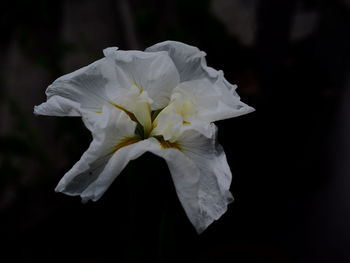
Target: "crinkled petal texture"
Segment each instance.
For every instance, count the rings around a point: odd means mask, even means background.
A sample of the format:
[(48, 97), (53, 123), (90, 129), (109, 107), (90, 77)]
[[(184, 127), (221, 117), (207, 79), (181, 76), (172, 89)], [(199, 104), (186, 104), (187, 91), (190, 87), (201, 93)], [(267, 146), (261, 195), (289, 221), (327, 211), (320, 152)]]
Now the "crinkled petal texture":
[(72, 73), (63, 76), (54, 81), (46, 91), (48, 101), (34, 108), (34, 113), (43, 115), (60, 116), (78, 116), (82, 115), (86, 112), (100, 113), (104, 105), (109, 104), (121, 104), (126, 108), (131, 107), (135, 101), (131, 101), (130, 105), (123, 105), (126, 98), (130, 100), (135, 88), (139, 89), (139, 93), (146, 92), (146, 95), (140, 97), (150, 104), (152, 110), (156, 110), (165, 107), (169, 100), (173, 89), (179, 84), (179, 74), (173, 62), (166, 52), (159, 52), (151, 53), (136, 51), (119, 51), (115, 48), (109, 48), (104, 51), (106, 57), (95, 62)]
[[(67, 172), (61, 180), (55, 190), (70, 195), (80, 195), (84, 200), (85, 193), (88, 189), (101, 175), (106, 170), (106, 166), (111, 162), (111, 158), (122, 149), (128, 148), (127, 146), (135, 143), (139, 141), (134, 135), (136, 124), (121, 110), (114, 108), (111, 106), (105, 106), (101, 118), (101, 120), (97, 125), (93, 126), (92, 134), (93, 136), (93, 140), (88, 149), (82, 156), (80, 160), (73, 166), (71, 170)], [(105, 188), (100, 188), (98, 197), (91, 197), (92, 200), (96, 200), (101, 196), (108, 186)]]
[(58, 116), (81, 116), (86, 126), (92, 133), (93, 139), (89, 147), (78, 162), (65, 174), (57, 186), (56, 191), (75, 196), (81, 196), (83, 201), (98, 200), (130, 161), (135, 159), (147, 151), (165, 159), (171, 173), (178, 197), (189, 219), (199, 233), (225, 212), (228, 205), (233, 199), (229, 189), (231, 181), (231, 172), (223, 150), (216, 140), (217, 129), (213, 122), (222, 119), (234, 117), (251, 112), (252, 108), (242, 102), (235, 91), (236, 86), (231, 84), (224, 78), (223, 73), (207, 66), (204, 53), (196, 48), (179, 42), (167, 41), (148, 48), (146, 52), (134, 51), (120, 51), (115, 48), (108, 48), (104, 50), (105, 57), (85, 67), (57, 79), (46, 89), (47, 101), (34, 108), (35, 114)]
[(55, 190), (70, 195), (78, 195), (85, 201), (91, 200), (96, 201), (100, 198), (128, 163), (128, 162), (137, 158), (146, 152), (150, 152), (166, 160), (171, 173), (178, 197), (189, 219), (199, 233), (205, 230), (207, 226), (220, 217), (226, 210), (228, 205), (233, 199), (229, 189), (231, 181), (231, 174), (223, 149), (217, 144), (215, 133), (212, 138), (208, 138), (196, 132), (187, 131), (182, 134), (177, 142), (178, 147), (164, 148), (158, 140), (154, 138), (142, 140), (133, 136), (135, 125), (123, 111), (113, 108), (104, 110), (106, 126), (95, 127), (93, 133), (94, 139), (89, 148), (71, 170), (66, 173)]
[[(231, 84), (225, 79), (221, 70), (219, 71), (207, 66), (205, 58), (206, 53), (197, 48), (180, 42), (172, 41), (166, 41), (157, 44), (146, 49), (147, 52), (153, 52), (166, 51), (173, 61), (180, 75), (180, 83), (185, 82), (182, 88), (191, 88), (187, 91), (192, 95), (194, 90), (202, 90), (203, 85), (208, 87), (213, 90), (208, 93), (208, 97), (212, 97), (214, 91), (216, 98), (216, 104), (214, 108), (212, 108), (210, 114), (208, 111), (206, 114), (208, 118), (207, 120), (211, 122), (238, 116), (252, 112), (254, 109), (241, 101), (239, 95), (235, 92), (237, 86)], [(206, 96), (201, 96), (199, 100), (207, 100)]]
[[(208, 138), (196, 132), (186, 131), (180, 137), (178, 141), (181, 150), (170, 149), (172, 156), (162, 156), (167, 160), (179, 198), (190, 220), (195, 227), (198, 233), (204, 231), (213, 221), (218, 219), (222, 214), (226, 212), (228, 204), (234, 200), (229, 190), (232, 176), (226, 158), (226, 156), (221, 146), (216, 142), (216, 132), (213, 132), (212, 138)], [(214, 125), (213, 129), (217, 129)]]
[(57, 79), (47, 88), (46, 93), (48, 101), (34, 108), (34, 113), (43, 115), (60, 116), (81, 116), (86, 111), (97, 112), (101, 111), (103, 105), (107, 104), (109, 100), (107, 96), (107, 88), (113, 89), (113, 84), (106, 76), (106, 72), (108, 72), (110, 66), (107, 60), (103, 58), (89, 65)]
[(179, 84), (180, 78), (177, 70), (173, 62), (166, 52), (162, 51), (154, 53), (143, 52), (139, 51), (117, 51), (113, 52), (105, 52), (107, 58), (113, 66), (110, 68), (114, 69), (113, 75), (116, 79), (115, 85), (119, 88), (114, 90), (110, 94), (112, 98), (123, 100), (123, 98), (118, 91), (134, 86), (140, 89), (140, 91), (146, 91), (148, 95), (152, 100), (152, 110), (157, 110), (165, 107), (169, 101), (170, 95), (173, 89)]

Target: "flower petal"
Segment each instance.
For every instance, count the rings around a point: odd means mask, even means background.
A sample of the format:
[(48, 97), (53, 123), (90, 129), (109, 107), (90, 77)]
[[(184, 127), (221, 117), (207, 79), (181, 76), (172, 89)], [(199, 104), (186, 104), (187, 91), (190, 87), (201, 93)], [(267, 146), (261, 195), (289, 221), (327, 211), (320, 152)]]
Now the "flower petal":
[[(138, 140), (133, 139), (136, 123), (130, 120), (130, 118), (122, 111), (111, 107), (111, 108), (105, 110), (101, 118), (104, 122), (100, 121), (99, 125), (95, 125), (93, 131), (93, 140), (88, 149), (82, 156), (80, 160), (75, 164), (71, 170), (67, 172), (61, 180), (55, 190), (70, 195), (79, 195), (94, 182), (105, 169), (106, 166), (115, 152), (121, 149), (121, 147), (137, 141)], [(126, 143), (125, 138), (130, 138), (129, 143)]]
[(154, 45), (145, 49), (146, 52), (153, 52), (166, 51), (169, 55), (173, 61), (180, 75), (180, 81), (182, 82), (201, 78), (205, 76), (206, 63), (205, 59), (206, 53), (200, 50), (196, 47), (185, 44), (180, 42), (174, 41), (165, 41)]
[(222, 74), (220, 73), (215, 83), (212, 83), (210, 79), (206, 78), (183, 82), (175, 89), (173, 94), (182, 94), (177, 98), (182, 100), (186, 99), (191, 100), (193, 105), (197, 108), (196, 113), (192, 118), (210, 122), (238, 116), (252, 112), (254, 109), (239, 100), (241, 99), (235, 91), (236, 85), (232, 85), (225, 80), (222, 79)]
[(180, 134), (181, 133), (181, 129), (183, 125), (183, 119), (181, 115), (172, 110), (173, 109), (167, 110), (171, 107), (166, 107), (157, 117), (154, 121), (153, 124), (153, 128), (151, 134), (151, 136), (163, 136), (164, 139), (168, 141), (174, 142)]
[[(113, 63), (118, 82), (119, 88), (129, 89), (135, 86), (139, 88), (140, 92), (145, 91), (149, 94), (148, 95), (153, 101), (152, 106), (152, 110), (156, 110), (165, 107), (169, 100), (172, 89), (174, 89), (179, 82), (179, 75), (173, 62), (166, 52), (156, 52), (152, 53), (137, 51), (118, 51), (106, 53), (108, 59)], [(118, 98), (118, 94), (114, 95), (111, 95), (118, 101), (124, 98)]]
[(34, 114), (40, 115), (55, 116), (80, 116), (79, 108), (79, 104), (78, 103), (60, 96), (52, 96), (45, 102), (39, 105), (34, 107)]
[(213, 135), (212, 123), (198, 119), (191, 119), (188, 121), (180, 114), (174, 109), (173, 105), (170, 105), (161, 112), (159, 114), (153, 123), (153, 128), (150, 136), (163, 136), (164, 139), (171, 142), (175, 142), (183, 132), (188, 130), (192, 130), (196, 131), (209, 138)]
[(107, 96), (107, 89), (115, 89), (113, 76), (110, 73), (111, 64), (104, 58), (89, 65), (57, 79), (47, 88), (46, 93), (48, 101), (35, 108), (34, 112), (37, 114), (41, 114), (59, 116), (73, 116), (82, 115), (82, 111), (86, 110), (92, 112), (98, 112), (102, 109), (103, 105), (107, 104), (109, 100)]
[(226, 159), (225, 154), (221, 146), (217, 144), (216, 137), (216, 127), (212, 125), (213, 133), (212, 138), (208, 138), (192, 130), (185, 131), (175, 143), (162, 144), (168, 147), (164, 147), (151, 149), (150, 151), (166, 160), (171, 173), (178, 197), (189, 219), (199, 233), (203, 232), (213, 221), (218, 219), (222, 214), (226, 212), (228, 204), (234, 200), (229, 190), (232, 175)]
[(100, 198), (130, 161), (136, 159), (147, 151), (152, 151), (158, 145), (155, 145), (153, 138), (151, 138), (146, 140), (142, 140), (136, 143), (121, 148), (112, 155), (110, 159), (101, 172), (96, 180), (91, 183), (83, 192), (79, 193), (84, 203), (85, 201), (91, 200), (96, 201)]
[[(240, 101), (240, 98), (235, 90), (238, 87), (229, 83), (224, 77), (222, 71), (218, 71), (212, 68), (207, 66), (205, 58), (206, 54), (197, 48), (180, 42), (172, 41), (166, 41), (157, 44), (146, 49), (147, 52), (152, 52), (167, 51), (174, 62), (175, 65), (179, 72), (181, 82), (191, 82), (190, 85), (194, 85), (194, 89), (202, 90), (201, 84), (209, 85), (217, 94), (217, 108), (215, 112), (213, 112), (211, 117), (214, 121), (234, 117), (252, 112), (253, 108)], [(194, 80), (205, 80), (202, 83)]]
[[(178, 141), (181, 146), (181, 150), (186, 157), (193, 162), (197, 170), (197, 173), (200, 174), (197, 187), (199, 213), (197, 217), (195, 226), (198, 232), (202, 232), (209, 225), (215, 220), (221, 217), (222, 214), (226, 212), (228, 204), (234, 200), (229, 190), (232, 176), (226, 158), (225, 154), (221, 146), (216, 142), (216, 132), (213, 133), (213, 137), (210, 139), (198, 133), (191, 131), (185, 131)], [(186, 175), (191, 177), (191, 172)], [(177, 180), (175, 176), (174, 181)]]
[(167, 162), (178, 197), (186, 214), (190, 221), (196, 229), (198, 233), (201, 233), (209, 224), (205, 218), (203, 218), (198, 194), (199, 191), (200, 179), (201, 176), (200, 171), (194, 162), (187, 157), (184, 153), (175, 148), (167, 148), (163, 149), (159, 148), (152, 151), (152, 152), (160, 157), (164, 158)]

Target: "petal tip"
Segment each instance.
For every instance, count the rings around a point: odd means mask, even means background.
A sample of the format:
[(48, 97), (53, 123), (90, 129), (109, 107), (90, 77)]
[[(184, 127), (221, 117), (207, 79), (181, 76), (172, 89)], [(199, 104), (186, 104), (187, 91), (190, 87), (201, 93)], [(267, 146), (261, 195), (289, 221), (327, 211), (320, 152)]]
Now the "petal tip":
[(56, 193), (63, 192), (64, 188), (61, 184), (58, 184), (54, 190)]
[(33, 114), (38, 115), (39, 115), (38, 110), (39, 112), (38, 107), (39, 106), (34, 106), (33, 110)]
[(104, 56), (107, 57), (113, 55), (118, 49), (118, 47), (107, 47), (109, 48), (105, 48), (103, 51)]
[(252, 112), (256, 111), (256, 109), (250, 106), (248, 106), (247, 109), (247, 113), (252, 113)]
[(43, 103), (39, 105), (35, 105), (33, 109), (33, 114), (36, 115), (46, 115), (44, 110), (43, 109), (43, 104), (46, 104), (44, 103)]

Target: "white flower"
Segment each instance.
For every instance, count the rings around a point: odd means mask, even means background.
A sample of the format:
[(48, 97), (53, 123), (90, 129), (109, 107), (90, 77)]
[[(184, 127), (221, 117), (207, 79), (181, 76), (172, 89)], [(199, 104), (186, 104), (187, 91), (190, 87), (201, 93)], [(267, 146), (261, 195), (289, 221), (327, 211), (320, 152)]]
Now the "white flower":
[(104, 50), (105, 57), (85, 67), (57, 79), (47, 88), (47, 102), (33, 108), (35, 114), (58, 116), (81, 116), (86, 126), (92, 132), (93, 140), (88, 149), (70, 171), (66, 173), (57, 186), (56, 191), (75, 196), (79, 195), (84, 201), (91, 200), (95, 201), (99, 199), (128, 163), (148, 151), (166, 160), (180, 201), (189, 219), (199, 233), (226, 211), (228, 205), (233, 199), (229, 189), (231, 181), (231, 173), (223, 150), (216, 140), (217, 127), (212, 122), (252, 112), (253, 109), (242, 102), (235, 91), (236, 86), (231, 84), (224, 78), (223, 73), (206, 66), (205, 53), (194, 47), (178, 42), (166, 41), (147, 48), (145, 52), (137, 51), (121, 51), (116, 48), (108, 48)]

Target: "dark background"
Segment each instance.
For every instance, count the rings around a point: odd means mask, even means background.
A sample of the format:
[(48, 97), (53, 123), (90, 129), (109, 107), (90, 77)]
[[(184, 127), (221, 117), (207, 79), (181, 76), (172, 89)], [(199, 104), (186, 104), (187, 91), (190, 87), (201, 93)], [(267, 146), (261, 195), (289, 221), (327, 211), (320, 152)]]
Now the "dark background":
[[(36, 0), (19, 0), (2, 2), (0, 12), (0, 240), (0, 262), (144, 262), (148, 259), (155, 262), (350, 262), (350, 122), (350, 66), (350, 1), (346, 0), (163, 0), (44, 1)], [(232, 83), (237, 83), (242, 100), (257, 109), (253, 114), (219, 122), (219, 140), (224, 147), (234, 176), (231, 188), (235, 201), (223, 217), (198, 236), (187, 219), (176, 197), (165, 161), (148, 154), (131, 163), (102, 198), (96, 203), (81, 204), (80, 199), (55, 193), (54, 188), (62, 176), (80, 157), (89, 144), (91, 137), (79, 118), (37, 117), (32, 114), (33, 108), (45, 100), (44, 90), (56, 78), (88, 64), (101, 57), (103, 47), (116, 46), (122, 49), (142, 49), (168, 39), (180, 41), (196, 46), (207, 53), (208, 66), (224, 70), (226, 78)]]

